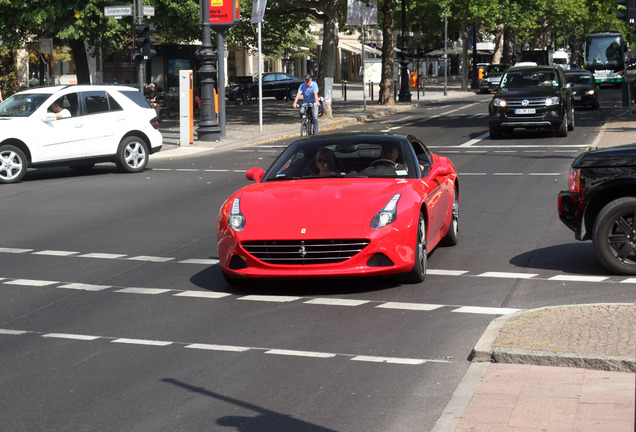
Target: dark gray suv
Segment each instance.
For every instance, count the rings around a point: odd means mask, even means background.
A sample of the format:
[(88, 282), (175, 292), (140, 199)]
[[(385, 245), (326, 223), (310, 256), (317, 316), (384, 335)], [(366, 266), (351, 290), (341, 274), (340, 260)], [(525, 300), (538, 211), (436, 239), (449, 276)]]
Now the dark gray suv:
[(567, 137), (567, 132), (574, 130), (574, 108), (571, 84), (567, 82), (560, 66), (530, 66), (528, 67), (513, 67), (507, 70), (503, 76), (498, 90), (489, 104), (489, 125), (490, 137), (494, 139), (501, 138), (503, 132), (510, 132), (515, 128), (540, 128), (555, 129), (558, 137)]

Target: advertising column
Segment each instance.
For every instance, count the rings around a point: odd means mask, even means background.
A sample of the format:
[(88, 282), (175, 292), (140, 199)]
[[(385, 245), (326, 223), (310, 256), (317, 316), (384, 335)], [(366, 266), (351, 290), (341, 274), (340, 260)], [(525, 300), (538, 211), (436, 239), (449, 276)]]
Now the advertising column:
[(179, 107), (180, 129), (180, 146), (188, 146), (193, 143), (193, 74), (192, 70), (181, 70), (179, 73)]

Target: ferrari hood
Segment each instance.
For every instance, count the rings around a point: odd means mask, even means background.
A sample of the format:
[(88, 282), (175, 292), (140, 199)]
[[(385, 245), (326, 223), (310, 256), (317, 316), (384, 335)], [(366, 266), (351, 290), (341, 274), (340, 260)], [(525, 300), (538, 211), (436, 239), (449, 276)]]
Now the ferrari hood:
[(414, 180), (376, 179), (339, 179), (330, 178), (312, 180), (267, 182), (248, 186), (237, 193), (236, 197), (240, 198), (240, 209), (246, 220), (246, 232), (249, 226), (261, 229), (268, 227), (280, 228), (284, 226), (299, 227), (345, 225), (362, 224), (368, 226), (373, 216), (384, 207), (393, 196), (405, 187), (405, 183)]

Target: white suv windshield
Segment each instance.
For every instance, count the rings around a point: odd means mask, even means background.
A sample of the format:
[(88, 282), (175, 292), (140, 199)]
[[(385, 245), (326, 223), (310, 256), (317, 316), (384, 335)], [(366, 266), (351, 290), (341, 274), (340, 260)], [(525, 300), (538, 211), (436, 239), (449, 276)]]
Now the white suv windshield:
[(32, 93), (30, 94), (17, 94), (12, 96), (2, 103), (0, 105), (0, 117), (28, 117), (36, 110), (52, 95), (48, 94), (38, 94)]

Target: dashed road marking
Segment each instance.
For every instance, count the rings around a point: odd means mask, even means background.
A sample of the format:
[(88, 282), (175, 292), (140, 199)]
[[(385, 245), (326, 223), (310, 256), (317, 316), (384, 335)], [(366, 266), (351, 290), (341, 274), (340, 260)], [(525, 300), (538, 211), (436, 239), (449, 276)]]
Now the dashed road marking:
[(175, 346), (190, 349), (219, 352), (229, 352), (244, 353), (252, 351), (270, 355), (281, 356), (311, 358), (320, 360), (325, 359), (344, 358), (350, 361), (399, 365), (415, 366), (427, 363), (440, 363), (451, 364), (452, 360), (446, 359), (404, 358), (398, 357), (376, 356), (342, 353), (295, 350), (267, 347), (253, 347), (199, 343), (186, 343), (169, 341), (129, 338), (117, 338), (102, 336), (65, 333), (45, 333), (33, 331), (0, 328), (0, 335), (17, 336), (35, 335), (45, 339), (63, 339), (81, 341), (95, 341), (108, 340), (112, 343), (131, 345), (149, 346), (162, 348), (163, 347)]

